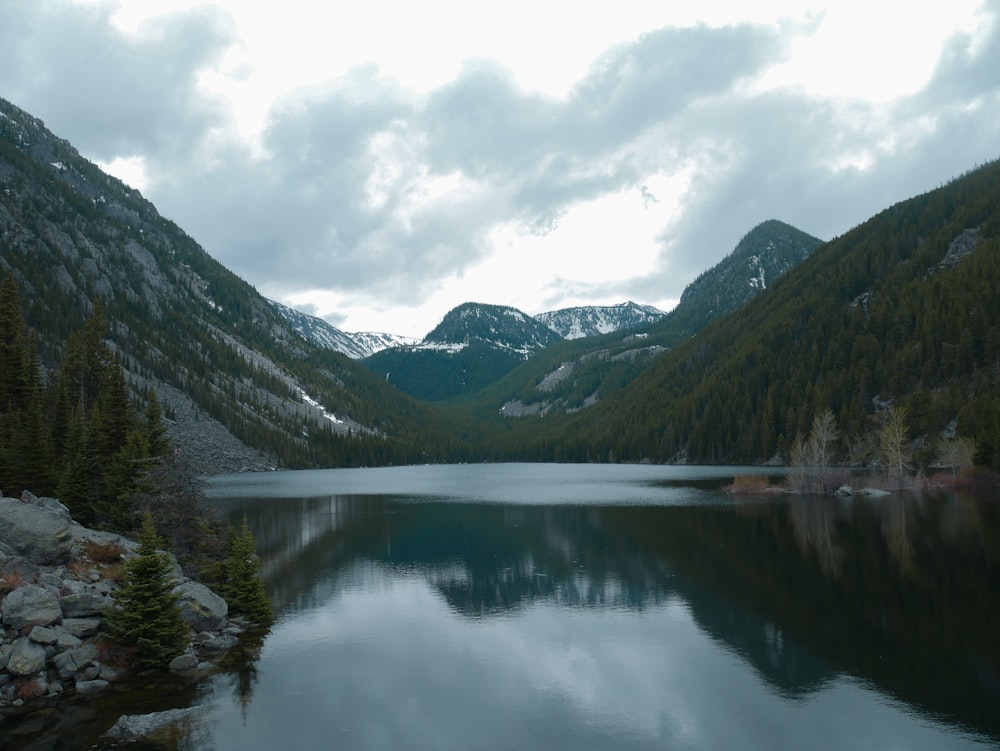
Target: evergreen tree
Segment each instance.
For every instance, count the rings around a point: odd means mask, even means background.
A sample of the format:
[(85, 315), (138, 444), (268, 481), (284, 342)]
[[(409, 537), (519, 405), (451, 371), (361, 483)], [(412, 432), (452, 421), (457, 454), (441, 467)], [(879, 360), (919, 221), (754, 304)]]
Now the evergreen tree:
[(163, 423), (161, 408), (155, 390), (150, 389), (145, 412), (143, 430), (146, 443), (147, 456), (153, 458), (162, 456), (170, 452), (170, 440), (166, 433), (166, 428)]
[(96, 524), (98, 518), (98, 508), (101, 498), (100, 475), (101, 468), (99, 455), (96, 450), (91, 425), (83, 419), (82, 406), (70, 415), (57, 491), (59, 498), (70, 510), (76, 520), (86, 525)]
[(266, 624), (273, 618), (273, 611), (259, 575), (259, 562), (256, 552), (256, 545), (245, 516), (239, 533), (232, 536), (225, 564), (225, 598), (231, 610), (255, 624)]
[(125, 563), (125, 582), (117, 593), (115, 607), (104, 620), (110, 636), (135, 648), (135, 663), (141, 667), (165, 667), (170, 660), (183, 652), (188, 643), (188, 627), (182, 619), (177, 596), (172, 593), (172, 583), (169, 577), (170, 565), (166, 554), (160, 550), (151, 515), (147, 512), (144, 517), (139, 537), (140, 547)]

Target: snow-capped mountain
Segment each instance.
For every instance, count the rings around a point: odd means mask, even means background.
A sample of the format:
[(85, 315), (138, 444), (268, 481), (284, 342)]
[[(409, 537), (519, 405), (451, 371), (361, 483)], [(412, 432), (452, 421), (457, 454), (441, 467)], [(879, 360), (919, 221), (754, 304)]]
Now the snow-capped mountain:
[(611, 306), (587, 306), (567, 308), (538, 314), (534, 317), (566, 339), (573, 339), (608, 333), (619, 330), (633, 328), (654, 322), (662, 318), (666, 313), (652, 306), (642, 305), (629, 301)]
[(512, 307), (474, 303), (466, 303), (449, 311), (441, 322), (418, 344), (387, 349), (377, 353), (363, 361), (371, 370), (398, 388), (420, 399), (428, 401), (443, 401), (478, 389), (492, 382), (539, 350), (562, 339), (557, 333), (532, 317)]
[(513, 307), (472, 303), (465, 303), (448, 312), (441, 323), (424, 338), (423, 343), (432, 346), (466, 345), (476, 341), (485, 343), (496, 348), (510, 350), (526, 356), (541, 348), (560, 340), (561, 336), (545, 324)]
[(320, 318), (306, 314), (270, 299), (270, 304), (284, 317), (290, 327), (316, 346), (340, 352), (353, 359), (361, 359), (387, 348), (404, 345), (415, 344), (418, 340), (408, 337), (383, 333), (369, 332), (347, 333)]

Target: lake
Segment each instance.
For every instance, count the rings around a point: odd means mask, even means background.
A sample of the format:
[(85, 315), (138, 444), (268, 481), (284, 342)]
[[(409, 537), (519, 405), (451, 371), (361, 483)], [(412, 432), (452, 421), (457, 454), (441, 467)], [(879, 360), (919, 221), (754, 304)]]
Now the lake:
[[(783, 495), (733, 497), (719, 490), (735, 476), (761, 469), (596, 465), (460, 465), (251, 474), (211, 478), (207, 489), (213, 504), (237, 526), (245, 516), (258, 542), (264, 580), (279, 614), (272, 629), (219, 673), (195, 687), (159, 690), (121, 712), (203, 705), (166, 748), (246, 751), (320, 749), (988, 749), (1000, 741), (1000, 503), (954, 495), (840, 499)], [(114, 721), (97, 712), (77, 741)], [(91, 738), (45, 748), (112, 748)]]

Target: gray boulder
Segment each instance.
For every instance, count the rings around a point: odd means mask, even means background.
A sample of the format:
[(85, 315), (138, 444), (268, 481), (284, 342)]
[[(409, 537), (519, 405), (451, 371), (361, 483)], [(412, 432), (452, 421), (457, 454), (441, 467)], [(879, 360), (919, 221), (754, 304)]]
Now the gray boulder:
[(47, 626), (62, 618), (63, 614), (58, 598), (50, 590), (38, 585), (27, 585), (10, 592), (4, 599), (0, 612), (3, 624), (10, 628), (18, 630), (26, 626)]
[(56, 668), (61, 679), (68, 679), (89, 666), (97, 656), (97, 648), (91, 644), (86, 644), (81, 647), (63, 652), (55, 656), (53, 663)]
[(227, 651), (235, 647), (238, 643), (238, 637), (227, 634), (223, 634), (203, 642), (199, 646), (200, 649), (210, 652), (216, 652)]
[(144, 715), (125, 715), (119, 718), (113, 727), (106, 732), (106, 736), (114, 739), (131, 740), (145, 738), (176, 727), (182, 723), (198, 718), (208, 710), (208, 706), (197, 706), (189, 708), (175, 709)]
[(101, 679), (95, 679), (91, 680), (76, 680), (75, 685), (77, 695), (91, 695), (100, 692), (108, 687), (109, 682)]
[(209, 631), (216, 630), (222, 627), (228, 615), (228, 606), (225, 600), (204, 585), (193, 581), (188, 581), (174, 588), (173, 593), (179, 596), (179, 602), (182, 618), (196, 631)]
[(195, 669), (198, 663), (198, 659), (196, 655), (189, 653), (184, 653), (172, 659), (168, 666), (169, 670), (176, 672), (185, 672)]
[(97, 634), (101, 625), (101, 618), (64, 618), (61, 624), (65, 631), (78, 638), (85, 638)]
[(4, 547), (38, 565), (55, 565), (65, 560), (69, 555), (73, 541), (70, 531), (71, 523), (68, 512), (64, 513), (56, 507), (66, 508), (52, 499), (39, 499), (25, 493), (28, 501), (0, 497), (0, 542)]
[(7, 670), (11, 674), (19, 676), (30, 676), (41, 671), (45, 667), (45, 648), (26, 637), (20, 637), (13, 642), (12, 649), (8, 659)]
[(107, 595), (93, 591), (85, 591), (78, 594), (71, 594), (62, 598), (61, 602), (64, 618), (83, 618), (99, 615), (114, 604), (114, 599)]
[(55, 630), (51, 628), (40, 626), (34, 626), (29, 635), (30, 640), (42, 645), (51, 645), (57, 642), (58, 636)]
[(55, 625), (54, 630), (56, 637), (56, 644), (58, 648), (63, 650), (70, 649), (74, 649), (81, 646), (82, 642), (80, 638), (72, 634), (62, 625)]

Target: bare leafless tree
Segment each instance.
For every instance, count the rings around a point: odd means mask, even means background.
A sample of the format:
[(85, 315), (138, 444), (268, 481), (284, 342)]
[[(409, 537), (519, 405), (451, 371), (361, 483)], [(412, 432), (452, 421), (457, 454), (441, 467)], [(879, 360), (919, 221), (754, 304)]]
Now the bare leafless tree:
[(910, 452), (908, 444), (909, 440), (908, 412), (905, 408), (894, 406), (889, 407), (886, 418), (880, 433), (880, 458), (885, 469), (888, 481), (900, 489), (904, 488), (904, 481), (908, 474), (909, 468)]

